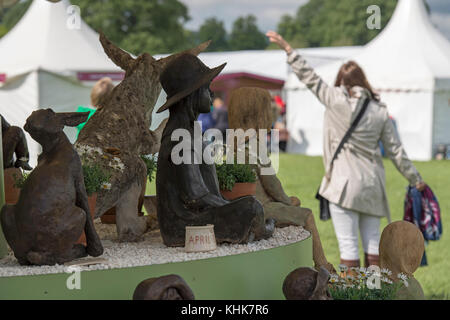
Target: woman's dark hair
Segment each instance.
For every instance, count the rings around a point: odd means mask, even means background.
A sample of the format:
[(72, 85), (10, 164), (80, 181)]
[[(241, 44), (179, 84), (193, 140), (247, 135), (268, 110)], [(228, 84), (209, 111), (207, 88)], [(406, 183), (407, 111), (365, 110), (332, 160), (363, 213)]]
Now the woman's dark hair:
[(343, 64), (339, 71), (336, 79), (335, 86), (340, 87), (338, 86), (344, 85), (347, 89), (351, 95), (351, 89), (355, 86), (359, 86), (364, 88), (368, 90), (371, 94), (372, 98), (378, 101), (379, 99), (378, 95), (374, 91), (369, 83), (365, 74), (361, 67), (354, 61), (350, 61), (344, 64)]

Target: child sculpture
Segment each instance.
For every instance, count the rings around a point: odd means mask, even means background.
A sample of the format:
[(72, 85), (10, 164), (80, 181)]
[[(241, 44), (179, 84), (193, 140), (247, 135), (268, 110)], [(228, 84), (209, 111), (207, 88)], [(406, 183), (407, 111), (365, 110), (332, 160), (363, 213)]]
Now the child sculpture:
[[(22, 168), (26, 170), (32, 170), (28, 163), (29, 159), (29, 154), (25, 135), (22, 129), (18, 127), (10, 125), (3, 116), (0, 115), (1, 120), (2, 132), (3, 163), (3, 169), (12, 168)], [(14, 153), (16, 156), (16, 160), (14, 163)]]
[(405, 221), (396, 221), (385, 227), (382, 233), (379, 246), (380, 260), (380, 268), (387, 269), (393, 273), (389, 276), (393, 282), (401, 281), (397, 276), (402, 273), (408, 278), (406, 280), (407, 284), (401, 286), (397, 292), (396, 299), (405, 300), (424, 300), (425, 298), (423, 290), (419, 282), (414, 278), (413, 273), (417, 270), (420, 265), (423, 254), (425, 249), (423, 236), (419, 229), (412, 223)]
[[(85, 187), (80, 158), (62, 130), (65, 125), (75, 126), (86, 120), (88, 113), (56, 113), (50, 109), (33, 111), (23, 128), (38, 142), (43, 146), (43, 152), (39, 157), (37, 166), (28, 177), (22, 189), (18, 203), (14, 205), (5, 205), (0, 212), (0, 221), (5, 237), (20, 265), (46, 265), (61, 264), (87, 255), (98, 256), (103, 253), (103, 248), (92, 221)], [(75, 244), (84, 229), (88, 245)]]
[[(332, 273), (335, 271), (332, 265), (328, 263), (323, 251), (319, 235), (315, 224), (314, 217), (310, 209), (300, 207), (300, 200), (295, 197), (289, 197), (284, 191), (281, 183), (277, 177), (274, 170), (267, 170), (272, 169), (270, 163), (265, 165), (260, 162), (258, 157), (258, 163), (254, 165), (257, 176), (256, 198), (263, 204), (266, 219), (271, 218), (275, 220), (277, 227), (283, 227), (291, 225), (302, 226), (311, 233), (313, 242), (313, 258), (316, 268), (322, 266)], [(242, 129), (245, 131), (251, 129), (255, 130), (256, 137), (259, 137), (258, 130), (263, 129), (270, 131), (272, 123), (271, 97), (268, 91), (260, 88), (244, 87), (232, 91), (229, 108), (229, 125), (230, 129)], [(247, 149), (247, 154), (251, 153), (256, 154), (256, 150), (249, 150), (248, 145), (249, 139), (245, 140), (237, 139), (237, 148), (243, 149)], [(270, 174), (264, 173), (263, 168), (267, 172), (271, 172)]]
[[(158, 163), (156, 179), (157, 211), (161, 234), (164, 242), (167, 246), (183, 246), (185, 242), (185, 227), (189, 225), (199, 226), (213, 223), (217, 242), (244, 243), (270, 237), (275, 229), (273, 220), (265, 221), (262, 205), (253, 197), (245, 197), (231, 202), (224, 199), (220, 194), (216, 172), (214, 164), (206, 164), (202, 157), (205, 146), (202, 141), (194, 141), (194, 123), (200, 113), (206, 113), (210, 111), (211, 99), (209, 84), (219, 73), (226, 64), (210, 69), (206, 66), (195, 56), (191, 54), (183, 54), (169, 64), (163, 71), (160, 78), (162, 85), (168, 96), (167, 102), (157, 112), (170, 108), (170, 116), (162, 135), (161, 146), (158, 158)], [(182, 150), (183, 156), (190, 158), (187, 162), (176, 163), (172, 154), (177, 153), (176, 148), (179, 142), (173, 140), (172, 134), (176, 131), (185, 133), (191, 141), (187, 143), (187, 148)], [(200, 147), (195, 146), (200, 142)]]

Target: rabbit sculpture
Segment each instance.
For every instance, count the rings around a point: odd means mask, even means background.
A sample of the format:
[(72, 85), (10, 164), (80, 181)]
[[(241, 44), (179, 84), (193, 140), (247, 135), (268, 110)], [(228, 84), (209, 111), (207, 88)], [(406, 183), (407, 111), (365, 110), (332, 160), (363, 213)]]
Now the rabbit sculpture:
[[(87, 120), (88, 113), (56, 113), (50, 109), (33, 111), (23, 128), (38, 142), (42, 145), (43, 151), (39, 157), (37, 166), (28, 177), (21, 192), (19, 200), (16, 205), (5, 205), (0, 212), (0, 221), (5, 237), (20, 265), (49, 265), (60, 264), (89, 255), (96, 257), (103, 253), (103, 247), (94, 227), (88, 204), (88, 199), (85, 188), (80, 158), (63, 131), (64, 126), (75, 126)], [(87, 247), (81, 244), (75, 244), (83, 231), (85, 231)]]

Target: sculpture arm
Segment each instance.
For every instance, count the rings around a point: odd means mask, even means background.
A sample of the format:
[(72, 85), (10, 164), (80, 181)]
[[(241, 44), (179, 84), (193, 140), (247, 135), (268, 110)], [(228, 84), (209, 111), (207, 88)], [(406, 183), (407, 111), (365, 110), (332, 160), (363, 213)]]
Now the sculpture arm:
[(23, 131), (22, 130), (18, 130), (19, 137), (19, 141), (16, 147), (15, 152), (17, 160), (16, 161), (16, 167), (21, 166), (25, 163), (28, 163), (29, 159), (29, 153), (27, 145), (26, 137)]
[[(192, 163), (188, 164), (182, 163), (178, 165), (174, 165), (176, 169), (175, 173), (178, 178), (180, 193), (183, 201), (188, 208), (193, 209), (202, 209), (221, 206), (228, 203), (228, 202), (210, 191), (204, 180), (200, 169), (200, 165)], [(191, 159), (194, 159), (195, 155), (194, 150), (191, 153)]]

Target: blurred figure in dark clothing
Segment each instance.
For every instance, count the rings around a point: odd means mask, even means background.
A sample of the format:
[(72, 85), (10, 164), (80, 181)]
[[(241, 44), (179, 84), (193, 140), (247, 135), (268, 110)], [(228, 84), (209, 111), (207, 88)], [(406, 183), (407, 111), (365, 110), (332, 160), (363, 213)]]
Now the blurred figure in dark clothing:
[(213, 106), (214, 108), (212, 112), (212, 117), (214, 121), (214, 128), (215, 128), (221, 131), (225, 142), (226, 140), (226, 129), (228, 129), (228, 113), (223, 101), (221, 98), (215, 98), (213, 102)]

